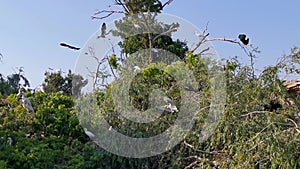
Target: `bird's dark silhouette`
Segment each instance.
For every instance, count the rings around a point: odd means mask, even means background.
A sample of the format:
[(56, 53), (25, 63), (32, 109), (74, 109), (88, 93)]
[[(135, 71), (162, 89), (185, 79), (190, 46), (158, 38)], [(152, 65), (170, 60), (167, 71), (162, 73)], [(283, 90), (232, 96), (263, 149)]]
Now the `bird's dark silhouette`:
[(238, 38), (239, 38), (241, 42), (245, 45), (248, 45), (249, 43), (249, 38), (246, 39), (246, 35), (244, 34), (239, 34)]
[(60, 43), (60, 46), (66, 47), (70, 49), (76, 50), (80, 50), (80, 48), (69, 45), (65, 43)]
[(101, 34), (96, 38), (105, 38), (106, 32), (106, 25), (104, 22), (101, 27)]

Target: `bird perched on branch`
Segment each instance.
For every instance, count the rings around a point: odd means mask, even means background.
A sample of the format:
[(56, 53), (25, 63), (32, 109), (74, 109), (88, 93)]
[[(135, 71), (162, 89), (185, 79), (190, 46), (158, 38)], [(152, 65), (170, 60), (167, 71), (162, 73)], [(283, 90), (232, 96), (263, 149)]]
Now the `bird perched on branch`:
[(70, 49), (76, 50), (80, 50), (80, 48), (69, 45), (65, 43), (60, 43), (60, 46), (66, 47)]
[(106, 25), (104, 22), (101, 27), (101, 34), (97, 37), (98, 39), (101, 38), (105, 38), (106, 32)]
[(17, 96), (22, 98), (22, 106), (29, 112), (34, 112), (34, 110), (29, 99), (24, 96), (24, 92), (20, 89), (19, 90), (19, 94), (18, 92)]
[(168, 111), (173, 113), (174, 112), (178, 112), (178, 110), (176, 106), (173, 101), (169, 98), (167, 97), (163, 97), (163, 99), (167, 104), (163, 106), (164, 109)]
[(248, 45), (249, 43), (249, 38), (246, 39), (246, 35), (244, 34), (239, 34), (238, 37), (240, 40), (244, 45)]
[(90, 139), (94, 138), (95, 135), (91, 132), (86, 129), (88, 128), (84, 128), (84, 130), (85, 134), (89, 136)]

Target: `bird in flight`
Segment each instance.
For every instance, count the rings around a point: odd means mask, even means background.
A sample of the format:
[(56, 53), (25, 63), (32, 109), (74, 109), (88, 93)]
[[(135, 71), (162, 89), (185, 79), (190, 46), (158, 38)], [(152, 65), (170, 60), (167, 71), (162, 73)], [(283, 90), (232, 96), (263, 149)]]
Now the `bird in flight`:
[(71, 49), (76, 50), (80, 50), (80, 48), (72, 46), (68, 44), (64, 43), (60, 43), (60, 47), (61, 46)]
[(246, 35), (244, 34), (239, 34), (238, 37), (240, 40), (244, 45), (248, 45), (249, 43), (249, 38), (246, 39)]
[(97, 37), (98, 39), (101, 38), (105, 38), (106, 32), (106, 25), (104, 22), (101, 27), (101, 34)]

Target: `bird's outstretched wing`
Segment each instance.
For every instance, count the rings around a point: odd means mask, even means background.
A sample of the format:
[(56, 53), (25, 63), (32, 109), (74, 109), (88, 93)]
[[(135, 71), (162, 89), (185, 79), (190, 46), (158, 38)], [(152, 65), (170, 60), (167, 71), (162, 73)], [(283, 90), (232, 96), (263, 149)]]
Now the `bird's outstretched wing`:
[(70, 49), (76, 50), (80, 50), (80, 48), (69, 45), (65, 43), (60, 43), (60, 46), (66, 47)]

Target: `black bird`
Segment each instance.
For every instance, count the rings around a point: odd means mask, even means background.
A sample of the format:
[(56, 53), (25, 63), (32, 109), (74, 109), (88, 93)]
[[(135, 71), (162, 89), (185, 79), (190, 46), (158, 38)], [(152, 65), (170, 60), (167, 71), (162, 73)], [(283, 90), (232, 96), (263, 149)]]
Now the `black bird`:
[(106, 25), (104, 22), (101, 27), (101, 34), (96, 38), (105, 38), (106, 32)]
[(65, 43), (60, 43), (60, 46), (66, 47), (70, 49), (76, 50), (80, 50), (80, 48), (69, 45)]
[(246, 35), (244, 34), (239, 34), (238, 38), (239, 38), (241, 42), (245, 45), (248, 45), (249, 43), (249, 38), (246, 39)]

